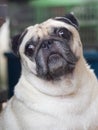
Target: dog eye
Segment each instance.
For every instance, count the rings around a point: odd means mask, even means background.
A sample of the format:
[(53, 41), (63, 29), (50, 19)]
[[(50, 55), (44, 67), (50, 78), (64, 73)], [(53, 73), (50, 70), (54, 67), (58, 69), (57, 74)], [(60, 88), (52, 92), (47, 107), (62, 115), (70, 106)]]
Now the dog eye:
[(71, 32), (65, 28), (62, 28), (58, 30), (58, 36), (67, 40), (70, 40), (71, 34)]
[(32, 44), (27, 44), (26, 48), (25, 49), (25, 54), (29, 56), (32, 56), (34, 52), (34, 45)]

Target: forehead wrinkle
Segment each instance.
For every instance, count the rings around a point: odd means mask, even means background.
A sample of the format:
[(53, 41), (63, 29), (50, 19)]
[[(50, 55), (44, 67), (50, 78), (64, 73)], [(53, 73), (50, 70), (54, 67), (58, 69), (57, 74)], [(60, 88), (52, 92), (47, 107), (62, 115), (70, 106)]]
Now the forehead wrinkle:
[(51, 19), (50, 19), (46, 21), (41, 24), (47, 28), (51, 28), (49, 29), (56, 27), (64, 27), (68, 29), (69, 31), (74, 30), (75, 31), (76, 30), (77, 31), (73, 26), (63, 22)]
[(48, 37), (48, 31), (46, 27), (41, 24), (38, 24), (36, 27), (36, 34), (39, 39), (42, 39), (46, 37), (47, 35)]

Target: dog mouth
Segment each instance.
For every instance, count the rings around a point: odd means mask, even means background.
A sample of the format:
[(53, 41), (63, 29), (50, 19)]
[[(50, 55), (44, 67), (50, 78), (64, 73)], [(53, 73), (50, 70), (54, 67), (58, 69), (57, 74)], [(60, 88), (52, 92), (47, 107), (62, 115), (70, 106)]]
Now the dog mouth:
[(65, 71), (65, 67), (67, 66), (67, 62), (66, 61), (61, 54), (55, 53), (53, 54), (51, 54), (48, 59), (47, 64), (50, 76), (53, 77), (59, 77), (60, 75), (64, 75)]
[(38, 78), (39, 77), (40, 77), (46, 80), (59, 80), (61, 76), (67, 75), (68, 73), (72, 73), (75, 67), (75, 62), (73, 63), (70, 62), (66, 60), (66, 59), (62, 54), (58, 53), (52, 53), (52, 55), (51, 53), (47, 59), (47, 63), (45, 69), (46, 67), (45, 71), (39, 71), (39, 70), (43, 70), (41, 69), (38, 70)]

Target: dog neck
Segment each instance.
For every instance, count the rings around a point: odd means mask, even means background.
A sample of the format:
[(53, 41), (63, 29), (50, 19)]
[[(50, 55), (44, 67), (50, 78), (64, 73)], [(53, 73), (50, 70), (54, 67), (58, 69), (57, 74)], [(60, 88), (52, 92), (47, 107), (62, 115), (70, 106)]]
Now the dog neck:
[[(53, 83), (53, 85), (58, 85), (54, 87), (54, 90), (58, 89), (59, 92), (60, 90), (60, 95), (58, 96), (49, 95), (49, 94), (43, 92), (39, 90), (37, 85), (36, 87), (36, 83), (42, 87), (46, 87), (45, 90), (46, 91), (47, 86), (45, 86), (46, 83), (39, 79), (39, 80), (34, 77), (32, 77), (32, 83), (30, 80), (26, 80), (28, 79), (27, 75), (22, 75), (18, 84), (16, 85), (15, 90), (15, 95), (17, 99), (24, 103), (26, 102), (27, 107), (34, 109), (38, 111), (42, 111), (48, 113), (48, 108), (50, 113), (51, 113), (50, 111), (56, 115), (55, 110), (58, 104), (58, 113), (60, 112), (63, 114), (64, 111), (72, 113), (72, 107), (74, 108), (78, 108), (73, 112), (81, 112), (88, 108), (88, 107), (92, 102), (93, 98), (94, 100), (97, 95), (96, 88), (97, 84), (97, 80), (93, 72), (93, 71), (90, 70), (84, 58), (82, 58), (78, 61), (76, 69), (75, 68), (74, 73), (71, 80), (66, 83), (67, 79), (64, 81), (60, 81), (63, 83)], [(64, 93), (61, 96), (61, 92), (63, 92), (58, 88), (62, 88), (64, 92), (64, 90), (60, 85), (65, 84), (65, 89), (68, 89), (68, 86), (66, 85), (71, 84), (69, 87), (71, 87), (73, 91), (71, 91), (72, 92), (68, 94), (68, 92), (64, 96)], [(48, 87), (52, 87), (54, 86), (49, 85), (48, 81), (47, 83)], [(83, 105), (79, 108), (77, 107), (82, 104)], [(53, 90), (50, 89), (52, 93)], [(67, 104), (71, 103), (70, 104), (70, 105)], [(86, 78), (86, 82), (85, 80)], [(70, 89), (68, 90), (70, 91)], [(93, 93), (94, 91), (94, 95)], [(96, 91), (96, 95), (95, 93)], [(51, 109), (50, 107), (51, 105)], [(30, 75), (29, 76), (30, 78)], [(89, 80), (90, 79), (92, 80)], [(49, 89), (48, 90), (49, 92)]]

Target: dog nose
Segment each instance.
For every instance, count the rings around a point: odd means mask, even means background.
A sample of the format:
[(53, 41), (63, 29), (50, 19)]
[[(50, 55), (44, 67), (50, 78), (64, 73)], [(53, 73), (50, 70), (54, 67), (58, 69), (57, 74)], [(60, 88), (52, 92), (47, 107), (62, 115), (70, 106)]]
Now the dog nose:
[(51, 48), (52, 41), (50, 40), (45, 40), (47, 41), (43, 41), (41, 46), (43, 49), (47, 49)]

